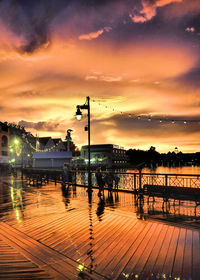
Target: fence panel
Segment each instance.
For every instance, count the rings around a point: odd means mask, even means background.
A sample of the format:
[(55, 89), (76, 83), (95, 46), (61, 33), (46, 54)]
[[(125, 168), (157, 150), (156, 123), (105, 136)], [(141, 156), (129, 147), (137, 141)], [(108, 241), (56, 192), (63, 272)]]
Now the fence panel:
[[(178, 174), (164, 174), (146, 173), (138, 172), (132, 173), (128, 173), (123, 172), (119, 173), (114, 173), (120, 178), (119, 185), (119, 189), (123, 190), (127, 190), (131, 191), (138, 190), (147, 184), (147, 185), (164, 186), (187, 187), (196, 188), (200, 188), (200, 175)], [(86, 171), (77, 171), (76, 174), (76, 180), (77, 184), (83, 185), (87, 185), (88, 179), (87, 181), (88, 175)], [(97, 186), (95, 175), (95, 172), (92, 172), (92, 184), (93, 186)], [(103, 171), (102, 173), (103, 177), (105, 174)]]

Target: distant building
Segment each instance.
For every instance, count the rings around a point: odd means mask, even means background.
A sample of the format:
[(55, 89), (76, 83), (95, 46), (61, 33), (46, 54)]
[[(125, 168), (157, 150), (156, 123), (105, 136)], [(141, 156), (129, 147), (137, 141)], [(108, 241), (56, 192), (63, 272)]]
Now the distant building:
[[(23, 126), (12, 123), (4, 122), (0, 122), (0, 164), (6, 164), (10, 163), (18, 167), (26, 167), (33, 166), (33, 159), (32, 157), (34, 152), (44, 153), (44, 157), (46, 152), (58, 152), (60, 153), (65, 152), (69, 152), (69, 154), (77, 155), (79, 154), (77, 148), (73, 142), (71, 135), (72, 129), (68, 129), (66, 132), (66, 137), (63, 142), (61, 138), (43, 137), (35, 137), (29, 132), (27, 132)], [(55, 162), (56, 162), (56, 166), (59, 166), (58, 159), (58, 155), (54, 160), (53, 156), (51, 159)], [(60, 167), (63, 164), (63, 154), (60, 154)], [(48, 154), (47, 158), (50, 158), (53, 154)], [(48, 167), (53, 165), (48, 163)], [(66, 159), (68, 160), (68, 156)]]
[(36, 151), (44, 150), (49, 148), (50, 147), (54, 145), (53, 141), (51, 137), (40, 137), (36, 138), (37, 140)]
[(66, 136), (64, 141), (63, 142), (61, 138), (52, 139), (54, 138), (48, 137), (41, 137), (37, 138), (37, 151), (45, 151), (43, 152), (50, 151), (59, 151), (59, 152), (63, 151), (72, 152), (73, 156), (76, 152), (76, 147), (72, 140), (71, 134), (72, 130), (68, 128)]
[(38, 143), (37, 144), (37, 151), (45, 151), (43, 152), (50, 151), (56, 151), (54, 152), (66, 151), (66, 149), (64, 143), (63, 143), (61, 138), (58, 138), (54, 139), (50, 137), (41, 137), (37, 138)]
[(0, 164), (8, 164), (9, 160), (9, 146), (10, 136), (10, 132), (8, 126), (4, 123), (0, 122)]
[[(118, 168), (126, 166), (128, 162), (128, 157), (126, 154), (126, 150), (122, 147), (116, 145), (110, 144), (102, 144), (98, 145), (91, 145), (90, 149), (91, 155), (90, 157), (91, 161), (91, 166), (101, 166), (111, 168)], [(88, 146), (83, 146), (81, 150), (81, 158), (85, 160), (86, 164), (88, 160)]]
[(61, 138), (55, 138), (57, 139), (52, 139), (54, 143), (55, 147), (54, 151), (67, 151), (65, 147), (64, 143)]
[(34, 152), (33, 155), (32, 160), (33, 158), (33, 167), (38, 168), (60, 168), (58, 169), (62, 168), (64, 163), (66, 162), (70, 164), (72, 159), (72, 153), (70, 152)]

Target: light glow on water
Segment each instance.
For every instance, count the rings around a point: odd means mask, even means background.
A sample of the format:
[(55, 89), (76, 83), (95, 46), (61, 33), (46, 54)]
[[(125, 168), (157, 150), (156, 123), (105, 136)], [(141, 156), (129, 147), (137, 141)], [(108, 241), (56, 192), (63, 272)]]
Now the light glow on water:
[(146, 168), (142, 169), (142, 172), (145, 173), (158, 173), (175, 174), (189, 174), (193, 175), (193, 174), (197, 175), (200, 174), (200, 167), (198, 166), (192, 166), (174, 167), (166, 167), (160, 166), (155, 169)]

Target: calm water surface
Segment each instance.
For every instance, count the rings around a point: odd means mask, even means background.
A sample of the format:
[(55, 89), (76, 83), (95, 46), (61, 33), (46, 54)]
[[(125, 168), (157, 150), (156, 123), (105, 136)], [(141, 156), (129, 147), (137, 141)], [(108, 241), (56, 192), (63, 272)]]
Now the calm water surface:
[[(190, 175), (198, 174), (196, 175), (200, 174), (200, 166), (192, 166), (174, 167), (166, 167), (160, 166), (155, 169), (146, 168), (142, 169), (142, 172), (147, 173), (158, 173), (175, 174), (192, 174)], [(135, 172), (138, 171), (134, 169), (131, 171)]]

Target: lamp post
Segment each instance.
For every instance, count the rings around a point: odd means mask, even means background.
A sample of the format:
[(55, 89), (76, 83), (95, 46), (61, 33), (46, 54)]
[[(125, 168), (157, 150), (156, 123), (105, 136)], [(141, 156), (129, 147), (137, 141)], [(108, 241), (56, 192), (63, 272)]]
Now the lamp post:
[(19, 159), (18, 158), (20, 154), (19, 146), (19, 142), (20, 143), (18, 138), (15, 138), (14, 140), (14, 144), (15, 158), (15, 165), (17, 169), (17, 164), (19, 164)]
[(82, 114), (81, 110), (85, 110), (84, 109), (88, 110), (88, 124), (86, 128), (85, 126), (85, 130), (88, 131), (88, 192), (92, 192), (91, 175), (91, 167), (90, 150), (90, 98), (88, 95), (86, 98), (86, 103), (83, 105), (77, 105), (76, 118), (76, 119), (80, 121), (82, 118)]
[(23, 180), (23, 175), (24, 161), (24, 143), (25, 135), (23, 132), (22, 136), (21, 145), (21, 151), (22, 155), (21, 162), (22, 160), (21, 165), (21, 177)]

